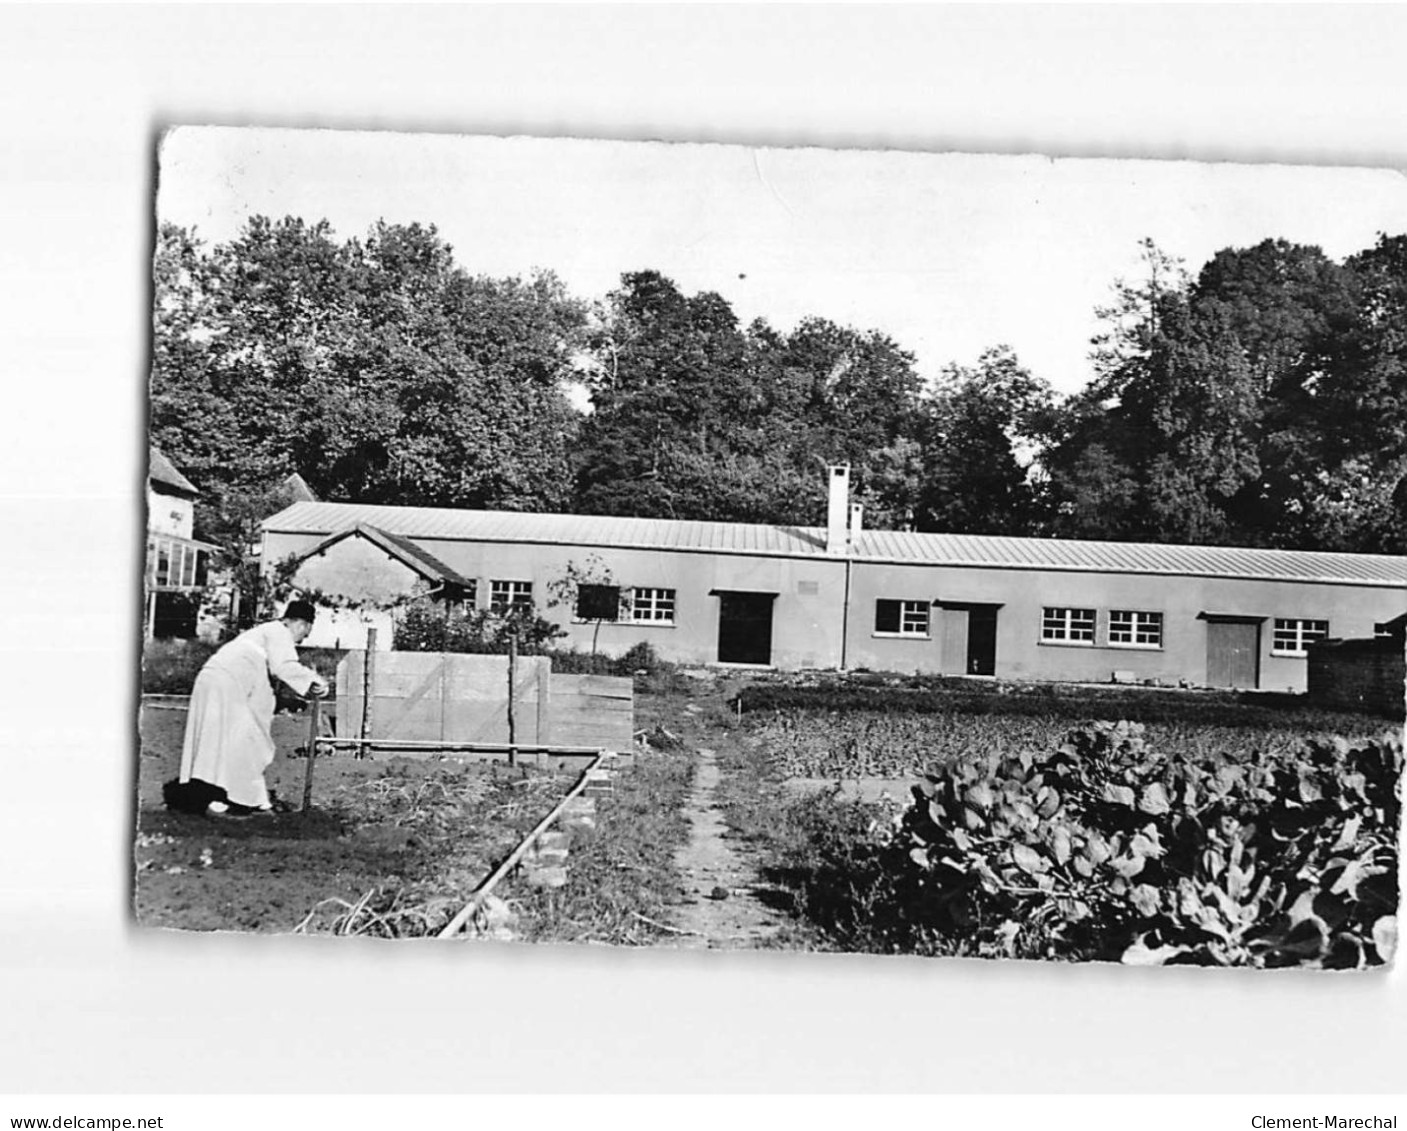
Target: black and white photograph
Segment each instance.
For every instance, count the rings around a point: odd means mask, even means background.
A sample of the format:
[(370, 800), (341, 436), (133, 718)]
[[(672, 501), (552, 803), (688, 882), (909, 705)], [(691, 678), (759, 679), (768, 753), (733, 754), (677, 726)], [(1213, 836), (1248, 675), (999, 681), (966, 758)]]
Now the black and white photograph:
[(7, 398), (0, 414), (0, 693), (0, 1127), (173, 1131), (375, 1125), (921, 1126), (1240, 1131), (1401, 1127), (1407, 975), (1399, 948), (1407, 565), (1407, 8), (1316, 4), (669, 4), (0, 4), (0, 336)]
[(503, 944), (549, 943), (1261, 969), (1383, 970), (1396, 949), (1407, 552), (1407, 187), (1383, 169), (312, 129), (182, 126), (157, 140), (133, 902), (141, 929)]

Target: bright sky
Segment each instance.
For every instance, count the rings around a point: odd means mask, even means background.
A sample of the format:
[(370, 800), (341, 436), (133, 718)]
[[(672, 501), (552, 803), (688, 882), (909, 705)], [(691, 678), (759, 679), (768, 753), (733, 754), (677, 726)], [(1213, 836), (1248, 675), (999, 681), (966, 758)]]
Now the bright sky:
[(186, 127), (167, 136), (161, 150), (157, 213), (216, 242), (229, 239), (255, 214), (329, 220), (340, 238), (363, 235), (374, 221), (434, 224), (469, 272), (503, 277), (549, 267), (581, 298), (602, 298), (627, 270), (657, 268), (688, 293), (711, 289), (726, 297), (744, 323), (758, 316), (785, 331), (807, 314), (886, 333), (918, 356), (920, 373), (931, 378), (948, 362), (971, 364), (986, 347), (1008, 343), (1027, 367), (1067, 393), (1085, 383), (1095, 307), (1108, 301), (1115, 278), (1138, 275), (1138, 241), (1148, 235), (1195, 271), (1217, 250), (1277, 237), (1319, 246), (1335, 260), (1372, 245), (1379, 232), (1407, 233), (1407, 179), (1385, 170), (805, 149), (381, 133)]

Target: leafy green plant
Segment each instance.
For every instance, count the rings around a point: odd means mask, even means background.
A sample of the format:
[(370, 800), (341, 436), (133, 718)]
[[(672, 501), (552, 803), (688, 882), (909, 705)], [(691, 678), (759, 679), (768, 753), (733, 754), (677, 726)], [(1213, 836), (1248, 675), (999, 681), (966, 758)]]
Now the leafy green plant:
[(556, 625), (530, 612), (516, 611), (500, 613), (489, 610), (455, 611), (427, 600), (421, 600), (406, 605), (397, 619), (393, 636), (393, 648), (398, 651), (474, 653), (506, 653), (515, 635), (522, 654), (539, 654), (564, 634)]
[(1389, 962), (1395, 941), (1396, 865), (1401, 739), (1395, 735), (1353, 743), (1341, 738), (1308, 741), (1296, 756), (1246, 750), (1237, 760), (1171, 758), (1149, 748), (1139, 725), (1119, 721), (1076, 730), (1056, 749), (1005, 755), (995, 751), (924, 777), (889, 846), (888, 861), (898, 877), (893, 915), (913, 933), (926, 929), (976, 940), (985, 953), (1017, 954), (1038, 935), (1043, 956), (1157, 963), (1354, 968)]

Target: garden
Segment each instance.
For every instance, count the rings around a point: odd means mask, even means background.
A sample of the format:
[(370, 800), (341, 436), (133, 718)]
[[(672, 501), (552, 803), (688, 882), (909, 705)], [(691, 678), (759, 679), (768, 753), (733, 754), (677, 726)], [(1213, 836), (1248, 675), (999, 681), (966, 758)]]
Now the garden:
[[(1144, 692), (1005, 686), (976, 691), (971, 684), (862, 679), (814, 683), (780, 680), (746, 687), (734, 701), (746, 730), (733, 755), (729, 819), (756, 847), (763, 872), (802, 930), (802, 945), (852, 951), (1263, 967), (1367, 968), (1388, 963), (1395, 948), (1402, 742), (1387, 720), (1314, 711), (1299, 701), (1198, 692)], [(879, 798), (846, 787), (874, 779), (901, 787)], [(797, 796), (789, 781), (832, 782)]]

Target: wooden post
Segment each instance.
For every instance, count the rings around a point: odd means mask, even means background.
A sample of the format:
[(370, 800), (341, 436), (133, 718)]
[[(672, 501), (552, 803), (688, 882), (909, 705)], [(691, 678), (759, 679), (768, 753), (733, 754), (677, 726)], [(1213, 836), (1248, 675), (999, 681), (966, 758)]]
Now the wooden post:
[(507, 708), (508, 739), (509, 743), (508, 761), (510, 766), (516, 764), (515, 692), (515, 683), (518, 640), (516, 630), (509, 633)]
[[(375, 627), (368, 627), (366, 645), (363, 659), (362, 700), (362, 710), (359, 731), (359, 737), (364, 740), (372, 738), (373, 710), (373, 699), (375, 688), (374, 671), (378, 632)], [(358, 757), (365, 757), (367, 748), (364, 746), (358, 749)]]
[(538, 665), (537, 688), (537, 743), (541, 745), (551, 743), (551, 663), (549, 658), (541, 657), (537, 660)]
[(309, 702), (309, 728), (307, 748), (307, 757), (302, 805), (303, 816), (310, 814), (315, 760), (320, 726), (320, 716), (321, 700), (313, 697)]

